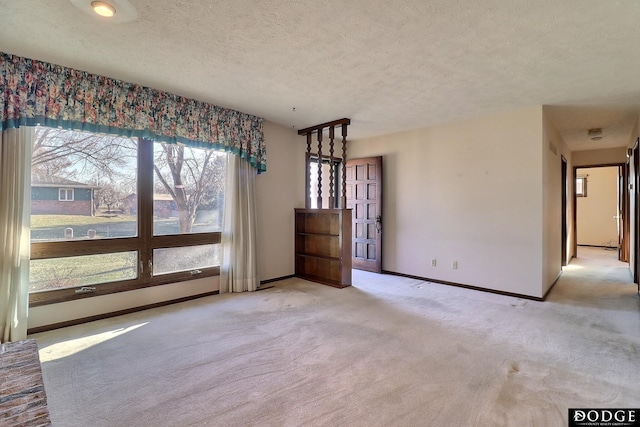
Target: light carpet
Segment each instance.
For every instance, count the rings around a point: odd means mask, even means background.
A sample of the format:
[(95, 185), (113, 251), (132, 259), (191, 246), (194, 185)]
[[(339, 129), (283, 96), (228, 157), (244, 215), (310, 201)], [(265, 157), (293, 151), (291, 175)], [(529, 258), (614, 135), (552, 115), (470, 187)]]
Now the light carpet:
[(567, 269), (545, 303), (397, 277), (354, 271), (354, 286), (340, 290), (296, 279), (277, 282), (273, 288), (253, 293), (215, 296), (34, 335), (38, 342), (53, 426), (546, 426), (566, 426), (568, 407), (640, 407), (640, 301), (626, 265), (615, 260), (611, 253), (580, 248), (579, 257)]

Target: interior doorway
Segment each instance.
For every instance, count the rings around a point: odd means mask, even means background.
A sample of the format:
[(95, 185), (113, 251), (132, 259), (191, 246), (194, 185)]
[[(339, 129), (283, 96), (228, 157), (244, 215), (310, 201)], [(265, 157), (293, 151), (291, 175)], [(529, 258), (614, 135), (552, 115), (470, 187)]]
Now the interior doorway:
[(612, 165), (581, 167), (574, 167), (575, 187), (575, 219), (574, 224), (575, 248), (576, 256), (580, 257), (580, 248), (596, 248), (614, 253), (618, 260), (628, 262), (625, 256), (628, 252), (628, 238), (624, 238), (627, 232), (624, 219), (627, 215), (625, 181), (624, 177), (626, 170), (623, 164)]

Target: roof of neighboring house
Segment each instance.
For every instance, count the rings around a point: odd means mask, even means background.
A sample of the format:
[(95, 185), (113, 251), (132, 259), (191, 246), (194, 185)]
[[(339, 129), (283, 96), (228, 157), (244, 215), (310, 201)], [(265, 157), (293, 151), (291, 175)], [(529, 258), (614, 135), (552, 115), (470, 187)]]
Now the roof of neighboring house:
[(173, 197), (171, 195), (167, 194), (162, 194), (154, 193), (153, 196), (154, 201), (173, 201)]
[[(153, 200), (156, 201), (173, 201), (173, 197), (172, 196), (168, 194), (154, 193), (153, 196)], [(137, 196), (136, 193), (132, 193), (127, 196), (126, 199), (133, 199)]]
[(33, 174), (31, 181), (31, 187), (62, 187), (85, 188), (99, 188), (99, 187), (79, 182), (56, 176), (45, 176), (38, 174)]

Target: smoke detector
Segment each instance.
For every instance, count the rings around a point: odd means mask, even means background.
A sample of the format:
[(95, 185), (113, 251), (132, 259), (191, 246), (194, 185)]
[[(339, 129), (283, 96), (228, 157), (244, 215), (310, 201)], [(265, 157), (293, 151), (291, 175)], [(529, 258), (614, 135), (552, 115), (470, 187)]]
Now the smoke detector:
[(587, 133), (590, 139), (594, 141), (597, 141), (602, 139), (603, 137), (602, 132), (602, 128), (591, 128), (593, 129), (589, 129)]

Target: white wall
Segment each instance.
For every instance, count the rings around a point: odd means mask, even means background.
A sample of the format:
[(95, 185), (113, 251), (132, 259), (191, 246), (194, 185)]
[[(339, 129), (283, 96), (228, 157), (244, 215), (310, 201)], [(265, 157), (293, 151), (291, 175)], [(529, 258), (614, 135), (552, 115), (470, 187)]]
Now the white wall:
[[(266, 172), (257, 177), (256, 190), (258, 221), (258, 257), (260, 280), (266, 280), (294, 274), (293, 207), (304, 207), (304, 151), (306, 147), (295, 131), (266, 121), (264, 128), (268, 156)], [(219, 277), (213, 277), (113, 294), (31, 308), (29, 312), (28, 328), (33, 328), (82, 318), (181, 298), (219, 290)]]
[[(543, 139), (542, 144), (543, 168), (543, 266), (543, 296), (547, 292), (560, 275), (562, 266), (562, 155), (567, 161), (567, 173), (568, 181), (572, 184), (572, 156), (565, 142), (545, 113), (543, 113)], [(569, 185), (567, 192), (567, 229), (569, 240), (567, 246), (567, 253), (569, 257), (571, 245), (573, 241), (572, 224), (573, 219), (571, 199), (570, 195), (573, 190), (573, 185)]]
[(191, 281), (139, 289), (131, 291), (112, 294), (35, 307), (29, 308), (28, 328), (32, 328), (69, 321), (132, 308), (205, 293), (220, 289), (218, 276), (209, 278), (204, 278)]
[(305, 208), (305, 160), (306, 144), (304, 138), (297, 135), (296, 131), (266, 121), (265, 126), (265, 137), (268, 151), (267, 172), (258, 176), (256, 191), (258, 215), (258, 230), (259, 268), (261, 281), (294, 274), (294, 208)]
[[(543, 139), (542, 106), (537, 106), (521, 110), (380, 137), (349, 142), (348, 158), (356, 158), (383, 155), (384, 226), (383, 269), (396, 272), (536, 297), (542, 297), (542, 230), (543, 167), (541, 146)], [(452, 260), (458, 261), (458, 270), (451, 269)], [(431, 267), (430, 259), (437, 259), (437, 267)]]
[(618, 236), (617, 221), (614, 217), (617, 211), (617, 196), (618, 167), (613, 167), (577, 168), (577, 176), (587, 176), (587, 197), (577, 197), (577, 237), (579, 245), (610, 246), (618, 246)]

